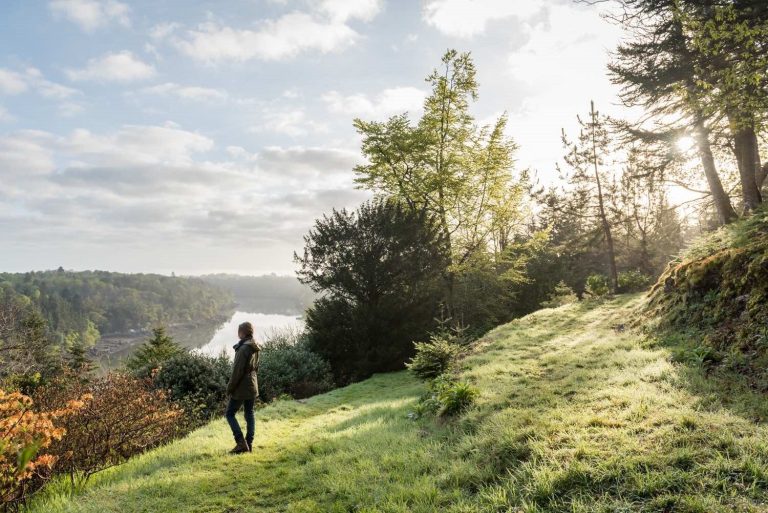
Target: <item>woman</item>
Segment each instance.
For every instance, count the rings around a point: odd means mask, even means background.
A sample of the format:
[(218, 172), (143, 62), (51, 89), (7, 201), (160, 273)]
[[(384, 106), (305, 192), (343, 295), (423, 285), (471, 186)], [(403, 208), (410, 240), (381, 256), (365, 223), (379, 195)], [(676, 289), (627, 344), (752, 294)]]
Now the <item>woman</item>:
[[(253, 337), (254, 331), (251, 322), (244, 322), (238, 326), (239, 341), (234, 347), (236, 352), (233, 367), (232, 375), (229, 381), (227, 389), (230, 398), (226, 413), (226, 418), (232, 431), (237, 446), (229, 452), (236, 454), (251, 452), (255, 431), (254, 404), (258, 394), (258, 388), (257, 375), (260, 349)], [(235, 415), (243, 405), (246, 424), (246, 433), (245, 438)]]

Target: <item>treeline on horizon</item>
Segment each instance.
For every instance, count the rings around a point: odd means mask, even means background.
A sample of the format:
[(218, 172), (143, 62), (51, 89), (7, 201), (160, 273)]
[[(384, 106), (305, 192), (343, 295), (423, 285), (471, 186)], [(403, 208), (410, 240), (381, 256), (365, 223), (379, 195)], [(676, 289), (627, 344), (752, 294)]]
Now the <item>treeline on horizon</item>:
[(239, 309), (254, 312), (270, 314), (288, 314), (297, 315), (302, 314), (314, 299), (315, 295), (310, 288), (300, 282), (293, 276), (270, 274), (255, 276), (245, 276), (233, 274), (219, 273), (198, 276), (204, 282), (214, 285), (231, 293), (234, 297)]

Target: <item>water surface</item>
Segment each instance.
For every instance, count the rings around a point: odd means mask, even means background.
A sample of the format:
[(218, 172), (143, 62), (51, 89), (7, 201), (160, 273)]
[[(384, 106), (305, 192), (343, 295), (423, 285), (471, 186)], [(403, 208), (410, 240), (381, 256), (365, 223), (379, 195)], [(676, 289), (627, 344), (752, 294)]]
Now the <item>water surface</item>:
[(227, 321), (219, 326), (208, 343), (194, 350), (212, 356), (218, 356), (223, 352), (231, 358), (234, 356), (233, 345), (237, 343), (237, 331), (239, 324), (248, 321), (254, 325), (256, 341), (263, 341), (276, 331), (287, 329), (299, 330), (303, 328), (303, 321), (300, 316), (296, 316), (277, 314), (268, 314), (238, 311)]

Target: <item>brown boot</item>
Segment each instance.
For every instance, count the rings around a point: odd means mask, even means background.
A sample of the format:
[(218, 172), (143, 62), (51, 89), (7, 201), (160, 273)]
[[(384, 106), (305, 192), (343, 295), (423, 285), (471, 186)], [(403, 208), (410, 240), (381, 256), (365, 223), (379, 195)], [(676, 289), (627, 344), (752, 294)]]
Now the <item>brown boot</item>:
[(230, 454), (238, 454), (245, 453), (250, 451), (250, 449), (247, 443), (244, 439), (241, 439), (237, 441), (235, 448), (233, 448), (230, 452)]
[(248, 452), (252, 452), (253, 446), (253, 441), (246, 440), (246, 443), (248, 447)]

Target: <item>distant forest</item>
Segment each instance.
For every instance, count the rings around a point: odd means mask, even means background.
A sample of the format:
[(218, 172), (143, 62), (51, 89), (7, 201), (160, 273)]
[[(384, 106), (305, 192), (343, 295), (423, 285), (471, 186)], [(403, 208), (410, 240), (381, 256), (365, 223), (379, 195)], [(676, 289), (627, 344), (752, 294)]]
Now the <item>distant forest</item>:
[(269, 314), (302, 314), (312, 303), (316, 295), (309, 287), (302, 284), (293, 276), (281, 276), (273, 274), (260, 276), (245, 276), (226, 274), (214, 274), (199, 277), (204, 281), (232, 293), (239, 309), (254, 312)]
[(192, 321), (203, 322), (219, 319), (234, 307), (234, 299), (230, 293), (203, 280), (191, 277), (171, 277), (153, 274), (128, 274), (100, 271), (87, 271), (79, 272), (60, 270), (22, 273), (0, 273), (0, 292), (2, 297), (28, 300), (44, 319), (52, 332), (62, 337), (77, 334), (93, 339), (94, 336), (124, 333), (134, 330), (143, 330), (155, 325), (170, 325)]

